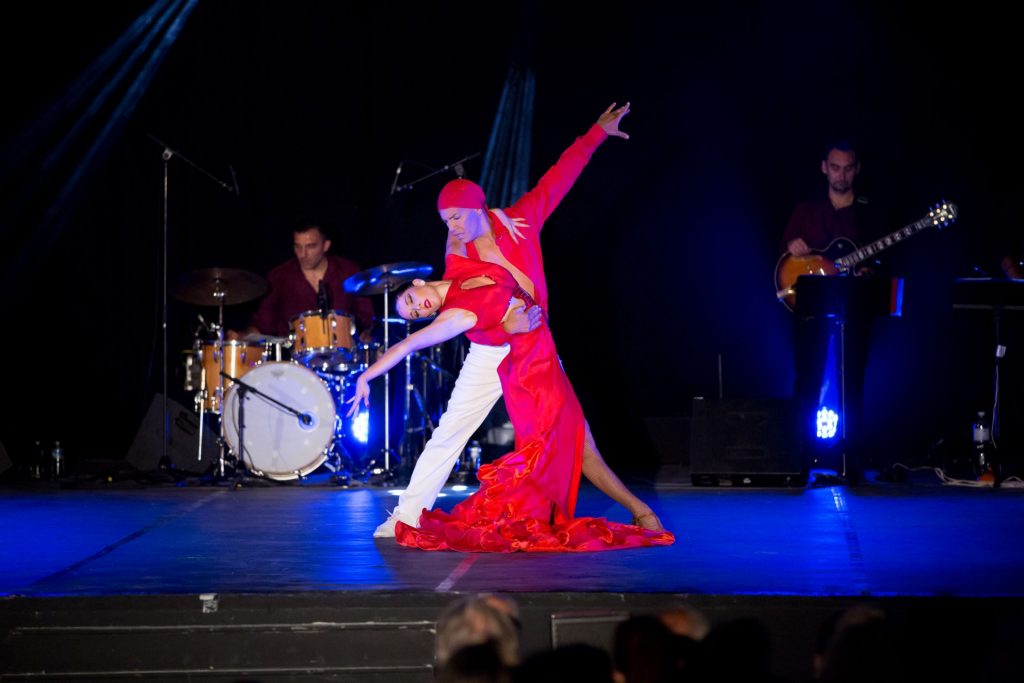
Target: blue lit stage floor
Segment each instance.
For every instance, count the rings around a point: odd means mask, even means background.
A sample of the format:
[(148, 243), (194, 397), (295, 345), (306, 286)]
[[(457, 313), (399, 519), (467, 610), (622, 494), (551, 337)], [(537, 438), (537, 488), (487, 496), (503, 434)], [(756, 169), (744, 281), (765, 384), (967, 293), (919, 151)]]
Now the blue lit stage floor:
[[(940, 485), (933, 477), (910, 483), (869, 483), (858, 486), (754, 489), (688, 487), (637, 489), (678, 537), (672, 547), (580, 554), (472, 555), (415, 551), (370, 536), (395, 500), (385, 489), (279, 485), (236, 489), (229, 486), (156, 486), (117, 490), (99, 485), (78, 489), (17, 486), (0, 491), (0, 594), (22, 596), (82, 596), (202, 593), (266, 593), (320, 591), (464, 591), (667, 593), (698, 595), (861, 596), (1024, 596), (1024, 489), (965, 489)], [(627, 513), (591, 488), (584, 487), (577, 512), (627, 521)], [(465, 494), (449, 491), (442, 504), (449, 505)]]

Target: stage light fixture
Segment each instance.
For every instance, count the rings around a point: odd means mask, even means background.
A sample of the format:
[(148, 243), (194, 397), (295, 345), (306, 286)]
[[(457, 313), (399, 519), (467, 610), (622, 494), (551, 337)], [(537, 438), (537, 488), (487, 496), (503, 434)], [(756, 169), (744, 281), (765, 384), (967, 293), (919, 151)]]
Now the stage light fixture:
[(352, 437), (362, 444), (366, 444), (368, 440), (369, 430), (369, 412), (366, 410), (360, 410), (352, 420), (350, 430)]
[(824, 406), (818, 409), (816, 417), (816, 435), (818, 439), (826, 440), (834, 438), (838, 432), (839, 414), (835, 411), (828, 407)]

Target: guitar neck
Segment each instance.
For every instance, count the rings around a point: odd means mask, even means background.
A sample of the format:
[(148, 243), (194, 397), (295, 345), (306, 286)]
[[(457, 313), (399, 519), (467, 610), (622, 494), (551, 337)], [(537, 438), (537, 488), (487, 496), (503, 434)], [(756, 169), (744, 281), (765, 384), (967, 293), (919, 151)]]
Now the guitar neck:
[(836, 265), (842, 270), (849, 270), (861, 262), (910, 237), (933, 224), (931, 217), (925, 217), (887, 235), (847, 255), (836, 260)]

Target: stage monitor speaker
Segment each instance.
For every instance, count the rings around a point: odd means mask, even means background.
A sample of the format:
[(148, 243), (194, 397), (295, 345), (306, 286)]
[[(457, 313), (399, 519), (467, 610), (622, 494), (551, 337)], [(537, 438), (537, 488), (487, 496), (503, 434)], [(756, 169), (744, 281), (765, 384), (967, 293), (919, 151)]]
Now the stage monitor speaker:
[(796, 402), (789, 399), (725, 399), (711, 400), (698, 397), (694, 399), (691, 423), (690, 462), (692, 484), (700, 486), (803, 486), (807, 480), (807, 474), (803, 465), (800, 432), (802, 424)]
[[(195, 474), (205, 473), (219, 457), (219, 446), (209, 419), (205, 419), (202, 458), (198, 458), (199, 415), (168, 397), (167, 401), (168, 421), (168, 431), (167, 452), (171, 467), (184, 473)], [(126, 461), (140, 472), (151, 472), (159, 469), (162, 452), (163, 428), (162, 414), (163, 408), (162, 394), (156, 394), (127, 454)]]

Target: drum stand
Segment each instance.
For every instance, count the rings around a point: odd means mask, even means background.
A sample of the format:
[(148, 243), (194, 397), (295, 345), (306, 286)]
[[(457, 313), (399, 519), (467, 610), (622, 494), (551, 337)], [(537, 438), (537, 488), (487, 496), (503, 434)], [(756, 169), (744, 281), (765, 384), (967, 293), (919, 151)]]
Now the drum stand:
[[(206, 405), (210, 395), (205, 364), (201, 363), (199, 388), (195, 400), (196, 408), (199, 415), (199, 436), (197, 448), (197, 462), (202, 462), (203, 454), (203, 437), (207, 410)], [(217, 466), (215, 470), (215, 476), (223, 477), (225, 469), (225, 442), (219, 433), (216, 440), (220, 446)], [(219, 365), (221, 374), (224, 370), (224, 363), (223, 346), (221, 341), (221, 356)], [(220, 399), (217, 403), (218, 411), (214, 411), (220, 419), (222, 416)], [(218, 338), (222, 340), (222, 333), (218, 328)], [(195, 336), (199, 341), (198, 330)], [(202, 349), (202, 344), (198, 344), (198, 348)]]
[[(432, 372), (437, 374), (436, 391), (440, 392), (441, 376), (445, 371), (434, 362), (431, 358), (423, 356), (418, 352), (405, 357), (406, 383), (403, 407), (404, 411), (403, 419), (404, 435), (401, 451), (403, 457), (409, 457), (410, 462), (421, 452), (426, 443), (428, 429), (432, 432), (435, 428), (435, 418), (428, 410), (427, 403), (429, 374)], [(411, 358), (416, 355), (422, 371), (422, 389), (418, 388), (414, 382), (411, 372)], [(419, 412), (419, 417), (417, 423), (413, 423), (411, 419), (411, 410), (413, 397)], [(411, 437), (417, 433), (422, 437), (414, 444)], [(407, 322), (406, 327), (406, 337), (410, 333), (411, 324)]]
[[(384, 460), (383, 471), (377, 472), (387, 479), (394, 476), (390, 462), (391, 455), (395, 452), (390, 447), (390, 370), (384, 374), (384, 444), (382, 449)], [(389, 327), (387, 315), (390, 310), (389, 301), (393, 286), (390, 282), (383, 288), (384, 300), (384, 354), (390, 349), (389, 339)]]
[(197, 450), (197, 461), (202, 463), (203, 443), (203, 439), (205, 423), (205, 408), (203, 404), (205, 402), (206, 386), (206, 372), (204, 367), (200, 367), (199, 415), (199, 435)]
[[(415, 457), (417, 453), (413, 452), (412, 435), (416, 433), (421, 433), (425, 432), (424, 400), (413, 382), (411, 362), (413, 354), (408, 354), (404, 360), (406, 381), (403, 402), (403, 438), (401, 444), (401, 452), (403, 459), (407, 456)], [(410, 416), (411, 410), (411, 399), (414, 395), (420, 412), (419, 425), (411, 424)], [(407, 321), (406, 326), (406, 338), (411, 332), (411, 326)], [(412, 458), (409, 458), (410, 463)]]
[[(215, 347), (219, 353), (219, 380), (218, 387), (213, 391), (216, 395), (216, 413), (219, 419), (223, 419), (224, 377), (230, 377), (225, 371), (224, 332), (224, 299), (227, 294), (222, 281), (217, 280), (212, 295), (217, 302), (218, 309), (217, 336)], [(205, 368), (201, 369), (200, 395), (200, 414), (199, 431), (200, 435), (197, 453), (197, 460), (202, 461), (202, 449), (205, 408), (205, 403), (209, 393)], [(221, 478), (225, 477), (226, 443), (222, 436), (218, 434), (218, 442), (220, 446), (215, 475)]]
[[(383, 265), (352, 275), (344, 281), (344, 291), (358, 295), (384, 293), (384, 353), (388, 351), (390, 347), (388, 320), (391, 292), (401, 285), (412, 280), (429, 277), (433, 269), (430, 265), (411, 262), (403, 262)], [(374, 460), (370, 462), (372, 474), (382, 475), (385, 480), (394, 476), (390, 459), (394, 452), (391, 447), (390, 430), (390, 371), (384, 375), (384, 424), (383, 469), (376, 468)]]

